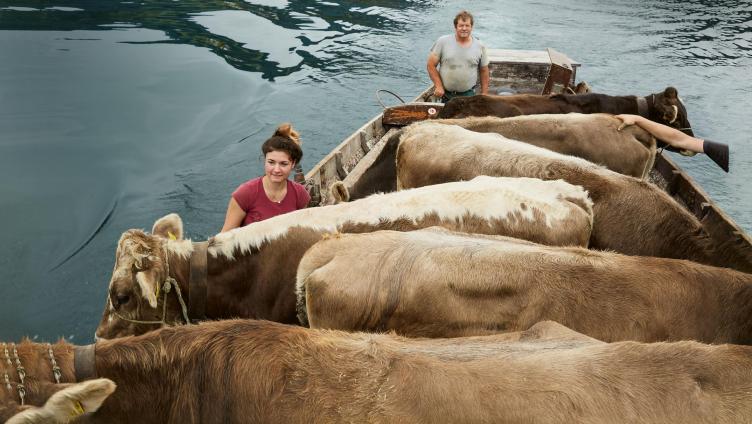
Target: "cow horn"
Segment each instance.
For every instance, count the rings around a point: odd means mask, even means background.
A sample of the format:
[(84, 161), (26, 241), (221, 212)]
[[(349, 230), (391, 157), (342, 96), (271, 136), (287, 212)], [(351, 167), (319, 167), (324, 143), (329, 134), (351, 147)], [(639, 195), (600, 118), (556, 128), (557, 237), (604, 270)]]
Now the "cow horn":
[(335, 202), (336, 203), (349, 202), (350, 198), (349, 190), (343, 181), (338, 181), (333, 183), (330, 189), (331, 194)]
[(678, 116), (678, 108), (676, 105), (672, 105), (673, 112), (672, 119), (668, 122), (672, 124), (676, 121), (676, 120)]

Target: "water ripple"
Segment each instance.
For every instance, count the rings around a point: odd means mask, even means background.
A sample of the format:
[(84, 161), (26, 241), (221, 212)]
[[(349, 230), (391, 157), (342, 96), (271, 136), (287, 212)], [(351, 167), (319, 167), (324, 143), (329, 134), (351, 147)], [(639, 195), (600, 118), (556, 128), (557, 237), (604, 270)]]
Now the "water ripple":
[[(15, 5), (0, 9), (0, 30), (28, 29), (55, 31), (88, 30), (112, 30), (124, 28), (145, 28), (163, 31), (169, 40), (135, 41), (125, 43), (140, 44), (188, 44), (208, 49), (234, 67), (244, 71), (261, 73), (263, 78), (272, 81), (304, 70), (307, 78), (318, 79), (317, 73), (337, 73), (345, 69), (343, 62), (356, 66), (365, 59), (361, 54), (376, 55), (376, 50), (366, 51), (354, 45), (365, 37), (373, 37), (374, 43), (378, 44), (379, 36), (401, 33), (417, 13), (431, 5), (430, 1), (377, 1), (366, 7), (355, 1), (330, 2), (257, 0), (242, 2), (212, 0), (156, 1), (145, 3), (123, 2), (93, 2), (82, 0), (72, 0), (63, 7), (37, 8)], [(69, 11), (76, 11), (76, 18), (72, 20)]]

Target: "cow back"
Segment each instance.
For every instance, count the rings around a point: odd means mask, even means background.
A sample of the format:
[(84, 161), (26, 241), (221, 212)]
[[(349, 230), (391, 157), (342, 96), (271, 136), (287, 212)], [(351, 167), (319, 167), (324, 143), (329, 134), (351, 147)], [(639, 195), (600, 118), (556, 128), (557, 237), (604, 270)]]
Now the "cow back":
[(347, 235), (319, 242), (306, 252), (298, 269), (299, 314), (307, 313), (311, 326), (352, 331), (393, 331), (410, 337), (453, 337), (522, 330), (541, 320), (557, 321), (579, 332), (604, 341), (635, 340), (647, 342), (670, 340), (698, 340), (706, 342), (747, 344), (752, 342), (752, 324), (746, 319), (752, 311), (752, 276), (736, 271), (672, 259), (637, 257), (577, 248), (550, 247), (505, 237), (461, 234), (439, 229), (426, 229), (407, 233), (381, 232), (359, 235)]
[(529, 177), (550, 180), (562, 179), (586, 189), (594, 204), (594, 225), (590, 243), (591, 248), (611, 249), (624, 254), (685, 259), (716, 266), (729, 267), (748, 272), (752, 271), (752, 263), (737, 260), (730, 242), (718, 243), (705, 232), (697, 219), (661, 189), (646, 181), (613, 172), (580, 158), (564, 155), (532, 145), (509, 139), (497, 134), (486, 134), (469, 131), (454, 125), (444, 125), (428, 121), (414, 124), (406, 129), (397, 151), (397, 184), (399, 188), (419, 187), (425, 185), (473, 178), (477, 175), (489, 175), (510, 177)]
[(637, 126), (632, 126), (618, 131), (621, 121), (608, 114), (585, 114), (572, 113), (562, 114), (519, 116), (511, 118), (479, 117), (439, 120), (433, 122), (459, 126), (472, 131), (486, 133), (496, 133), (508, 138), (524, 142), (563, 154), (579, 157), (594, 163), (603, 165), (613, 171), (643, 179), (647, 177), (654, 163), (656, 151), (656, 140), (649, 133)]

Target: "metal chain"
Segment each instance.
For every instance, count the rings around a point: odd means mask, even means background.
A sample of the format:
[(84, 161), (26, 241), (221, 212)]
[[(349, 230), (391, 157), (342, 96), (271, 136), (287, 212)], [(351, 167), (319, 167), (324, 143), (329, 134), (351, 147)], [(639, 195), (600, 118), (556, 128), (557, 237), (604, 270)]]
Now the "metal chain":
[[(18, 374), (18, 378), (19, 382), (16, 386), (16, 390), (18, 390), (18, 396), (21, 400), (21, 405), (25, 405), (26, 395), (26, 387), (24, 384), (24, 380), (26, 377), (26, 370), (21, 364), (21, 360), (18, 356), (18, 350), (16, 350), (16, 343), (10, 343), (11, 347), (13, 347), (13, 355), (16, 362), (16, 371)], [(5, 351), (5, 357), (10, 365), (10, 358), (8, 358), (8, 349), (6, 346)]]
[(52, 366), (52, 369), (53, 375), (57, 384), (60, 384), (60, 381), (62, 374), (60, 367), (58, 366), (54, 356), (54, 351), (53, 353), (52, 345), (48, 343), (47, 345), (49, 358)]
[[(12, 387), (10, 381), (10, 380), (7, 369), (8, 368), (4, 369), (4, 381), (9, 392), (12, 393)], [(6, 361), (9, 367), (12, 367), (12, 363), (8, 352), (7, 345), (4, 343), (2, 343)]]
[[(25, 385), (26, 371), (22, 364), (18, 353), (16, 343), (11, 343), (10, 345), (13, 353), (12, 357), (9, 352), (8, 346), (6, 343), (2, 343), (6, 364), (10, 367), (13, 367), (15, 362), (16, 371), (20, 382), (15, 385), (20, 399), (21, 405), (25, 405), (26, 389)], [(48, 353), (52, 366), (52, 370), (55, 380), (59, 385), (62, 374), (61, 369), (58, 365), (54, 357), (54, 353), (52, 349), (52, 345), (48, 343), (47, 345)], [(4, 370), (4, 382), (8, 391), (12, 393), (13, 389), (7, 369)]]
[(24, 382), (26, 374), (25, 369), (22, 365), (19, 358), (16, 346), (15, 344), (12, 344), (13, 352), (14, 357), (16, 365), (16, 368), (21, 384), (24, 384)]

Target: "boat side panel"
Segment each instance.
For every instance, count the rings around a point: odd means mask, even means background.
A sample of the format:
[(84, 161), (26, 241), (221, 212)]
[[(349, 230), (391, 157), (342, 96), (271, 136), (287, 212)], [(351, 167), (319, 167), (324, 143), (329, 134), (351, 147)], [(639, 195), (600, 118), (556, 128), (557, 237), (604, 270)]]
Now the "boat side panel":
[(719, 244), (724, 244), (731, 246), (736, 262), (749, 264), (746, 268), (752, 271), (752, 238), (745, 232), (724, 212), (713, 202), (705, 191), (687, 174), (664, 153), (657, 154), (654, 167), (650, 176), (650, 180), (670, 195), (681, 205), (700, 220), (704, 230)]

